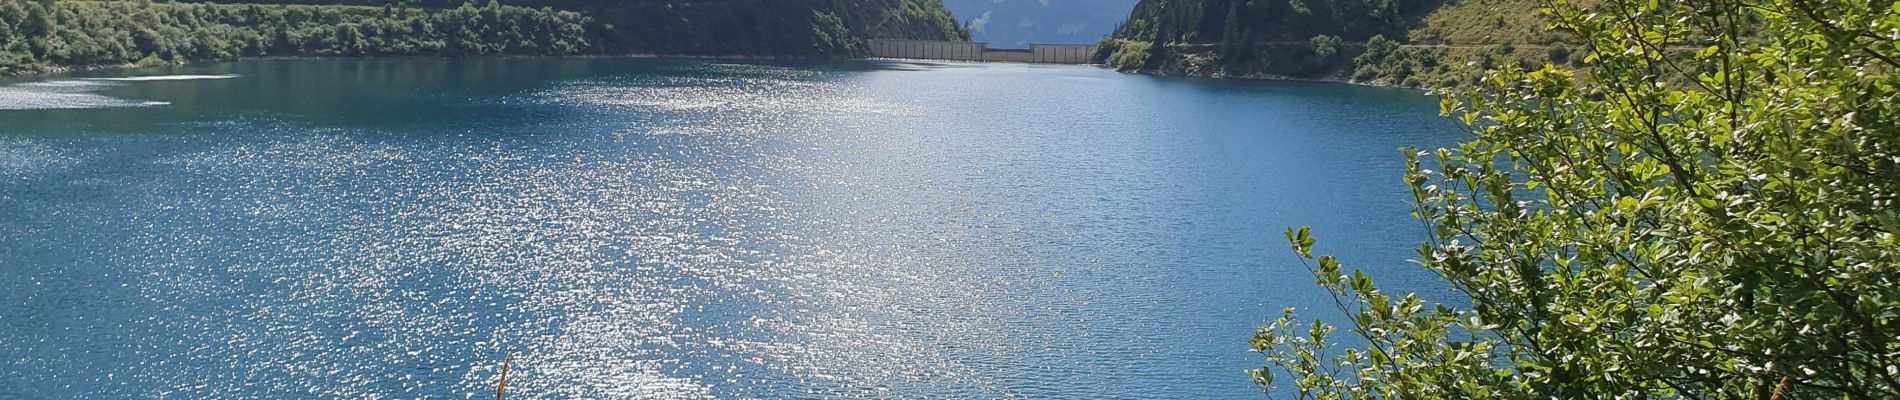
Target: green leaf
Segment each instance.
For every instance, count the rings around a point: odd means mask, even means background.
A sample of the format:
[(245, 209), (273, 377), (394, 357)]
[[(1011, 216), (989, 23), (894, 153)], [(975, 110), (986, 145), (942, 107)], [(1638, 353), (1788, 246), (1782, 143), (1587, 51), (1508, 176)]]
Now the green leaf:
[[(1440, 108), (1472, 133), (1465, 144), (1407, 154), (1405, 178), (1427, 240), (1416, 248), (1416, 263), (1457, 291), (1428, 306), (1407, 295), (1397, 302), (1378, 292), (1369, 269), (1342, 274), (1338, 261), (1323, 256), (1314, 271), (1336, 300), (1350, 331), (1376, 338), (1361, 344), (1290, 342), (1270, 350), (1325, 360), (1323, 365), (1274, 364), (1305, 388), (1301, 398), (1755, 398), (1785, 377), (1795, 383), (1786, 398), (1874, 397), (1900, 391), (1886, 367), (1900, 338), (1900, 284), (1894, 284), (1893, 265), (1900, 257), (1900, 167), (1900, 136), (1892, 133), (1900, 107), (1900, 71), (1880, 56), (1895, 49), (1874, 37), (1900, 30), (1900, 3), (1765, 1), (1737, 8), (1734, 3), (1597, 0), (1585, 5), (1556, 1), (1550, 16), (1588, 50), (1589, 65), (1574, 71), (1545, 68), (1526, 73), (1513, 62), (1497, 63), (1480, 89), (1441, 97)], [(1311, 234), (1289, 230), (1289, 242), (1310, 259)], [(1842, 383), (1845, 391), (1810, 384)]]

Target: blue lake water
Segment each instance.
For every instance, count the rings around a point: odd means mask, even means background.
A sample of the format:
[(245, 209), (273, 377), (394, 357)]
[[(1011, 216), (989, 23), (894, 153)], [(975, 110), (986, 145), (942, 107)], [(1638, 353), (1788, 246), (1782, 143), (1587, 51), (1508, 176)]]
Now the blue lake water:
[(1322, 316), (1330, 303), (1283, 243), (1285, 227), (1312, 224), (1322, 251), (1374, 272), (1388, 291), (1436, 291), (1438, 279), (1407, 262), (1423, 234), (1410, 216), (1400, 148), (1449, 146), (1462, 138), (1452, 123), (1436, 115), (1436, 100), (1415, 92), (1330, 84), (1173, 79), (1120, 74), (1092, 67), (874, 62), (781, 64), (629, 59), (297, 60), (95, 72), (0, 82), (0, 398), (486, 398), (504, 359), (511, 351), (510, 398), (1250, 398), (1262, 396), (1243, 371), (1261, 364), (1246, 342), (1256, 327), (1289, 306)]

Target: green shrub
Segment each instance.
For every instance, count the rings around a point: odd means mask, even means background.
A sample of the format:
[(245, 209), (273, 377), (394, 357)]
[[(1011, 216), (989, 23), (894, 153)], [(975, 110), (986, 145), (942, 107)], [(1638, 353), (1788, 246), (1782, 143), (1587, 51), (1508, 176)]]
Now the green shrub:
[(1369, 82), (1378, 78), (1380, 73), (1376, 65), (1363, 65), (1354, 70), (1352, 79), (1357, 82)]
[(133, 63), (135, 66), (142, 67), (148, 67), (164, 65), (169, 63), (169, 62), (160, 58), (155, 55), (146, 55), (145, 57), (138, 60)]
[(1375, 35), (1367, 40), (1364, 46), (1366, 50), (1354, 60), (1355, 65), (1360, 66), (1378, 65), (1385, 61), (1385, 59), (1398, 50), (1399, 44), (1395, 41), (1388, 39), (1382, 35)]
[[(1425, 239), (1415, 253), (1418, 264), (1443, 278), (1454, 297), (1383, 292), (1364, 271), (1350, 271), (1335, 258), (1316, 255), (1310, 229), (1287, 230), (1290, 247), (1344, 316), (1305, 324), (1292, 310), (1258, 330), (1251, 343), (1267, 360), (1252, 376), (1263, 386), (1283, 385), (1303, 399), (1891, 399), (1900, 393), (1900, 206), (1900, 64), (1894, 61), (1900, 47), (1876, 33), (1900, 31), (1900, 15), (1889, 2), (1768, 0), (1750, 3), (1599, 0), (1590, 9), (1556, 1), (1555, 24), (1586, 39), (1591, 68), (1574, 71), (1547, 65), (1525, 70), (1516, 62), (1500, 62), (1481, 85), (1443, 98), (1440, 109), (1470, 132), (1470, 142), (1434, 151), (1408, 151), (1406, 178)], [(1670, 85), (1671, 71), (1694, 72), (1709, 63), (1716, 72), (1696, 74), (1692, 85)], [(1706, 48), (1691, 56), (1642, 49)]]
[(1314, 54), (1321, 59), (1329, 59), (1338, 53), (1339, 49), (1342, 44), (1342, 40), (1338, 36), (1324, 35), (1318, 35), (1309, 39)]
[(1561, 45), (1553, 45), (1547, 49), (1547, 56), (1552, 63), (1560, 65), (1568, 63), (1571, 51), (1568, 47)]
[(842, 19), (831, 13), (814, 11), (812, 19), (813, 41), (814, 50), (817, 54), (828, 55), (847, 55), (852, 54), (863, 45), (849, 31)]
[(1120, 71), (1132, 71), (1144, 69), (1150, 57), (1152, 43), (1147, 42), (1124, 40), (1118, 40), (1115, 53), (1109, 57), (1109, 65)]

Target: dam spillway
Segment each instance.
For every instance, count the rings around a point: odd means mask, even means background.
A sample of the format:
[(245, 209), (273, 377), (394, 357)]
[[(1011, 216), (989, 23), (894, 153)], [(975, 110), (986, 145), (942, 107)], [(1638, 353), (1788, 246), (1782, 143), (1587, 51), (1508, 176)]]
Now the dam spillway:
[(1089, 44), (1032, 44), (1026, 49), (991, 49), (987, 43), (918, 40), (876, 39), (868, 42), (871, 57), (912, 59), (1035, 63), (1058, 64), (1091, 64), (1097, 45)]

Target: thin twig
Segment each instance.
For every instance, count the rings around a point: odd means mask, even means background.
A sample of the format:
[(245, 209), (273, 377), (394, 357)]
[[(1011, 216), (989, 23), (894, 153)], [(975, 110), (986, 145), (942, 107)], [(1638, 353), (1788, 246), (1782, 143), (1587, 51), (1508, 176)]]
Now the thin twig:
[(1773, 391), (1770, 400), (1780, 400), (1786, 388), (1791, 383), (1791, 377), (1783, 377), (1776, 386)]
[(505, 357), (504, 364), (499, 379), (496, 392), (496, 400), (503, 400), (507, 383), (508, 375), (512, 359), (512, 352), (509, 352)]

